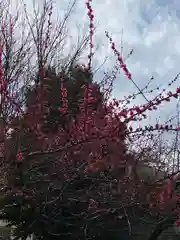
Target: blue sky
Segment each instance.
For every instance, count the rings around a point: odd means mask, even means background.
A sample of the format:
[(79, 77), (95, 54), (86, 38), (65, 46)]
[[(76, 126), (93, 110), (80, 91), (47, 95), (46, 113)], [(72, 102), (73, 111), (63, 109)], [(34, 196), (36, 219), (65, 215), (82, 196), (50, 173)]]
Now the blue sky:
[[(145, 86), (153, 74), (155, 79), (150, 86), (150, 88), (160, 85), (165, 89), (168, 83), (180, 70), (180, 0), (94, 0), (92, 4), (95, 16), (96, 31), (94, 43), (98, 49), (94, 57), (94, 68), (97, 68), (108, 55), (110, 59), (98, 73), (95, 77), (98, 80), (102, 78), (104, 70), (111, 69), (115, 62), (115, 59), (111, 50), (107, 39), (104, 33), (106, 30), (111, 34), (119, 50), (121, 49), (121, 38), (123, 29), (123, 53), (125, 57), (133, 47), (134, 53), (126, 62), (129, 69), (132, 74), (133, 80), (141, 87)], [(77, 35), (76, 24), (80, 24), (82, 33), (88, 26), (87, 10), (85, 6), (85, 0), (77, 0), (76, 6), (68, 26), (69, 33), (73, 38)], [(121, 98), (126, 95), (136, 91), (132, 82), (127, 80), (121, 72), (115, 83), (113, 94), (116, 98)], [(151, 119), (161, 116), (163, 121), (170, 115), (175, 114), (175, 102), (168, 104), (164, 104), (158, 112), (151, 114)], [(69, 0), (56, 0), (56, 14), (60, 16), (66, 7)], [(27, 3), (30, 15), (32, 7), (32, 0), (23, 0)], [(180, 79), (170, 90), (175, 89), (180, 84)], [(144, 99), (140, 98), (135, 102), (140, 105)], [(42, 4), (42, 0), (36, 0), (36, 3)], [(154, 96), (148, 95), (148, 99)], [(12, 0), (14, 4), (16, 0)]]

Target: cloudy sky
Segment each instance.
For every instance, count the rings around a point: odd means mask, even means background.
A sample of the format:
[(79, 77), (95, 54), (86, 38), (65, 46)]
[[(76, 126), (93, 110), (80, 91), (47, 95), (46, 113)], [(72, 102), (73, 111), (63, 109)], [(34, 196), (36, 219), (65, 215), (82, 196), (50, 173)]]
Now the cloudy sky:
[[(168, 83), (180, 70), (179, 63), (180, 65), (180, 2), (176, 0), (107, 0), (99, 0), (93, 2), (97, 25), (97, 39), (102, 45), (99, 56), (97, 57), (100, 62), (103, 57), (111, 54), (111, 50), (108, 46), (108, 42), (104, 35), (104, 31), (109, 31), (118, 47), (121, 48), (121, 44), (122, 28), (123, 30), (123, 42), (124, 56), (132, 49), (134, 49), (134, 53), (127, 62), (127, 65), (132, 74), (133, 80), (141, 87), (145, 86), (153, 74), (154, 78), (155, 78), (150, 88), (160, 85), (164, 88), (166, 88)], [(135, 88), (131, 81), (128, 81), (121, 73), (115, 84), (114, 94), (118, 97), (123, 96), (130, 92), (134, 92)], [(173, 104), (165, 104), (157, 114), (164, 115), (164, 119), (173, 113), (174, 109), (171, 110)], [(81, 12), (85, 11), (84, 6), (81, 0)], [(171, 90), (175, 89), (180, 80), (172, 88)], [(148, 96), (150, 100), (152, 96)]]
[[(96, 80), (102, 79), (104, 70), (110, 70), (115, 63), (115, 59), (109, 45), (108, 40), (103, 32), (108, 31), (111, 35), (119, 50), (121, 50), (121, 39), (123, 42), (123, 56), (126, 56), (132, 48), (134, 51), (133, 55), (128, 59), (126, 63), (132, 75), (133, 80), (137, 83), (139, 87), (144, 87), (152, 76), (154, 76), (154, 80), (149, 87), (149, 89), (159, 86), (166, 88), (169, 81), (173, 79), (179, 71), (180, 57), (180, 4), (179, 0), (94, 0), (92, 2), (95, 18), (96, 32), (94, 42), (98, 49), (95, 54), (93, 63), (95, 69), (102, 63), (107, 56), (111, 57), (102, 68), (98, 72), (95, 76)], [(74, 37), (77, 27), (77, 23), (81, 27), (82, 31), (87, 28), (88, 24), (87, 11), (85, 4), (85, 0), (77, 0), (77, 3), (68, 26), (70, 34)], [(113, 95), (118, 98), (123, 98), (123, 96), (136, 91), (136, 89), (132, 82), (126, 79), (121, 72), (115, 82)], [(152, 118), (162, 116), (164, 121), (171, 115), (175, 114), (176, 101), (172, 103), (166, 103), (157, 113), (151, 114)], [(56, 0), (56, 14), (60, 16), (67, 6), (69, 0)], [(30, 14), (32, 7), (32, 0), (25, 0)], [(180, 80), (169, 89), (170, 90), (175, 90)], [(144, 99), (140, 98), (135, 102), (141, 104)], [(36, 0), (36, 3), (42, 4), (42, 0)], [(152, 95), (147, 95), (147, 99), (151, 99)]]
[[(95, 64), (100, 63), (107, 56), (111, 56), (112, 52), (110, 48), (107, 40), (104, 34), (105, 30), (109, 32), (120, 50), (121, 48), (121, 37), (123, 41), (123, 52), (125, 57), (129, 53), (131, 49), (134, 49), (134, 53), (127, 61), (127, 65), (132, 74), (133, 80), (141, 87), (146, 85), (151, 76), (155, 78), (149, 88), (153, 88), (160, 85), (162, 88), (166, 88), (169, 81), (176, 76), (180, 69), (180, 3), (178, 0), (100, 0), (92, 2), (95, 15), (95, 21), (97, 28), (95, 38), (96, 39), (95, 43), (99, 43), (99, 49), (95, 58)], [(135, 91), (135, 88), (132, 82), (127, 80), (121, 73), (116, 80), (113, 94), (119, 98)], [(175, 114), (175, 102), (168, 104), (166, 104), (154, 115), (159, 116), (163, 116), (163, 121), (171, 115)], [(76, 11), (77, 17), (81, 21), (87, 21), (86, 14), (86, 10), (83, 0), (78, 2), (78, 7)], [(108, 61), (105, 67), (111, 69), (115, 59), (112, 59), (112, 61)], [(170, 90), (175, 89), (178, 85), (179, 81)], [(102, 69), (99, 73), (98, 77), (100, 77), (104, 69)], [(139, 103), (143, 100), (142, 99), (138, 99)], [(151, 96), (146, 96), (150, 99), (151, 99)]]

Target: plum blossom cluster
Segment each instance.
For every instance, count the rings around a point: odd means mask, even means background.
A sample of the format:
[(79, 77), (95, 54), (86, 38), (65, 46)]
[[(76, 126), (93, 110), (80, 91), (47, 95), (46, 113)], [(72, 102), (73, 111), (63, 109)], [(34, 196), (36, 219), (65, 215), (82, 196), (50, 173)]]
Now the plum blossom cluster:
[[(125, 74), (130, 81), (131, 79), (131, 74), (128, 69), (125, 63), (124, 62), (124, 61), (120, 53), (116, 48), (115, 43), (111, 37), (109, 35), (107, 31), (106, 34), (106, 35), (109, 40), (111, 44), (111, 47), (114, 52), (114, 53), (118, 58), (118, 60), (120, 64), (120, 68), (122, 68)], [(132, 54), (132, 50), (131, 53), (129, 54)]]
[(93, 43), (94, 27), (94, 22), (93, 24), (94, 17), (93, 10), (90, 3), (92, 2), (92, 0), (89, 0), (86, 2), (86, 6), (88, 10), (87, 16), (88, 15), (90, 21), (89, 30), (90, 39), (89, 43), (90, 47), (90, 52), (88, 56), (89, 61), (88, 62), (88, 70), (92, 69), (91, 68), (91, 64), (93, 53)]
[(62, 106), (59, 110), (60, 112), (65, 113), (67, 112), (68, 108), (68, 102), (67, 93), (67, 89), (64, 87), (63, 78), (61, 78), (61, 88), (62, 102)]

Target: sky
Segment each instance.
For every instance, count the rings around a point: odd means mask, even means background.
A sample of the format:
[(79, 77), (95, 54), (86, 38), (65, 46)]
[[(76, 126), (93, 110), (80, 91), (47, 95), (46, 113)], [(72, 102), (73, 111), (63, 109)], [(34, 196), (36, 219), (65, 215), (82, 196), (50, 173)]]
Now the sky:
[[(137, 83), (138, 86), (143, 88), (147, 83), (149, 79), (153, 76), (154, 80), (149, 87), (149, 89), (159, 86), (166, 88), (169, 81), (173, 79), (179, 71), (180, 53), (180, 0), (95, 0), (91, 2), (94, 11), (96, 31), (94, 38), (95, 47), (98, 47), (94, 56), (93, 63), (94, 69), (98, 68), (108, 55), (109, 59), (95, 75), (95, 80), (102, 80), (104, 70), (111, 70), (116, 60), (113, 54), (105, 34), (107, 30), (112, 37), (118, 49), (120, 50), (123, 42), (123, 54), (124, 58), (133, 48), (133, 54), (126, 62), (128, 68), (132, 75), (133, 80)], [(69, 31), (73, 38), (76, 34), (77, 23), (83, 31), (88, 29), (89, 20), (87, 16), (87, 10), (85, 4), (85, 0), (78, 0), (68, 25)], [(123, 72), (120, 72), (114, 84), (113, 97), (122, 98), (136, 91), (134, 84), (124, 76)], [(174, 100), (173, 103), (167, 103), (162, 106), (159, 111), (152, 113), (149, 119), (162, 118), (162, 122), (171, 116), (176, 114), (176, 103)], [(72, 0), (56, 0), (55, 15), (60, 16)], [(32, 0), (24, 0), (28, 7), (30, 15), (32, 8)], [(141, 97), (134, 102), (139, 105), (145, 100)], [(180, 80), (168, 90), (175, 90)], [(42, 0), (36, 0), (37, 4), (42, 5)], [(13, 0), (13, 3), (16, 4), (22, 0)], [(154, 95), (147, 95), (149, 101)]]

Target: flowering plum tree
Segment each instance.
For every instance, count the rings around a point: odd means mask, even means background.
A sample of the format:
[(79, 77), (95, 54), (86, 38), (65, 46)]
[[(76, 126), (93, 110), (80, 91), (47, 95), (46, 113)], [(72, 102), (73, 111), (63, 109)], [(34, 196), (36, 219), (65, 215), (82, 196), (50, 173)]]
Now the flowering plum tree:
[[(45, 3), (43, 12), (34, 31), (25, 8), (25, 16), (30, 29), (31, 40), (37, 49), (36, 54), (37, 60), (35, 73), (33, 77), (34, 83), (30, 81), (21, 87), (16, 86), (17, 94), (22, 95), (21, 99), (14, 96), (11, 91), (12, 85), (18, 80), (11, 80), (6, 74), (6, 63), (3, 57), (3, 52), (6, 47), (5, 40), (1, 42), (0, 55), (0, 90), (1, 100), (0, 111), (1, 123), (0, 136), (1, 150), (0, 154), (3, 183), (6, 187), (3, 191), (3, 196), (1, 202), (2, 218), (8, 221), (11, 225), (16, 226), (15, 235), (24, 239), (33, 233), (39, 239), (57, 239), (61, 237), (68, 239), (87, 239), (108, 238), (119, 231), (123, 231), (124, 224), (131, 234), (133, 221), (138, 214), (142, 215), (142, 210), (145, 206), (152, 213), (150, 202), (146, 197), (148, 193), (152, 193), (157, 183), (151, 184), (141, 180), (137, 172), (138, 161), (146, 151), (145, 161), (148, 155), (145, 147), (141, 151), (130, 152), (131, 142), (152, 140), (152, 133), (156, 131), (160, 132), (171, 131), (179, 132), (179, 126), (165, 125), (146, 126), (133, 129), (132, 124), (146, 118), (147, 112), (155, 110), (164, 102), (168, 102), (173, 98), (178, 98), (180, 93), (180, 87), (173, 92), (164, 90), (149, 101), (146, 97), (144, 92), (138, 87), (126, 65), (124, 59), (116, 47), (115, 43), (106, 31), (106, 35), (110, 42), (112, 50), (117, 58), (117, 63), (110, 79), (95, 83), (93, 78), (92, 59), (93, 55), (94, 17), (91, 1), (87, 0), (86, 4), (90, 21), (89, 30), (89, 38), (84, 38), (75, 54), (66, 63), (60, 66), (60, 70), (53, 66), (51, 56), (58, 50), (57, 45), (61, 43), (64, 24), (58, 25), (56, 34), (52, 36), (52, 2)], [(139, 92), (122, 100), (109, 99), (118, 67), (122, 70), (128, 80), (132, 82)], [(77, 58), (89, 40), (89, 51), (87, 67), (78, 63)], [(145, 104), (133, 106), (132, 101), (139, 94), (146, 100)], [(10, 37), (13, 38), (14, 27), (11, 23)], [(178, 79), (178, 75), (168, 84), (172, 85)], [(31, 71), (26, 65), (27, 77)], [(37, 13), (35, 10), (35, 20), (38, 21)], [(129, 56), (133, 53), (131, 49)], [(8, 65), (10, 71), (12, 66)], [(148, 162), (152, 162), (152, 158)]]

